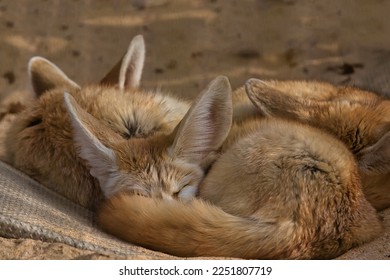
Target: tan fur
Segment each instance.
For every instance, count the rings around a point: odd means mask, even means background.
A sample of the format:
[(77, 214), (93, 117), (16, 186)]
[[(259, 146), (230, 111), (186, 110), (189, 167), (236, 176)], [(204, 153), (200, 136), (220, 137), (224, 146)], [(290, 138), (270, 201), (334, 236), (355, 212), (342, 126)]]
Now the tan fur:
[(362, 191), (356, 162), (353, 156), (341, 141), (321, 130), (295, 122), (278, 119), (259, 118), (255, 119), (250, 118), (246, 121), (234, 124), (229, 135), (222, 148), (222, 155), (218, 158), (201, 184), (199, 194), (200, 198), (186, 203), (174, 199), (168, 203), (162, 200), (120, 193), (104, 202), (99, 212), (99, 222), (105, 230), (125, 240), (153, 249), (180, 256), (209, 256), (278, 259), (304, 259), (333, 258), (360, 244), (371, 240), (380, 234), (382, 227), (375, 210), (366, 200)]
[[(81, 205), (93, 209), (102, 196), (98, 182), (90, 173), (85, 161), (77, 156), (73, 140), (73, 133), (68, 114), (64, 106), (64, 92), (70, 93), (81, 107), (103, 123), (96, 135), (104, 142), (121, 139), (134, 138), (139, 142), (156, 134), (169, 135), (183, 117), (189, 107), (187, 103), (160, 93), (137, 89), (139, 82), (139, 72), (142, 67), (143, 60), (134, 55), (127, 55), (136, 61), (129, 59), (121, 66), (123, 74), (118, 80), (119, 88), (116, 84), (106, 85), (93, 85), (81, 88), (67, 77), (60, 69), (50, 62), (42, 58), (32, 58), (29, 64), (29, 72), (31, 85), (37, 98), (19, 115), (13, 124), (6, 138), (7, 161), (30, 176), (64, 196)], [(134, 48), (143, 48), (142, 37), (136, 36), (130, 45), (129, 49), (134, 52)], [(139, 49), (135, 54), (144, 53)], [(132, 66), (131, 71), (125, 70)], [(138, 72), (134, 76), (132, 71)]]
[[(43, 184), (85, 207), (93, 207), (101, 197), (100, 187), (90, 174), (85, 162), (76, 155), (69, 118), (63, 104), (63, 93), (65, 89), (60, 88), (46, 93), (19, 116), (9, 131), (6, 141), (8, 156), (8, 161), (18, 168)], [(187, 108), (187, 104), (157, 93), (141, 91), (137, 92), (131, 91), (121, 92), (115, 89), (94, 86), (70, 93), (84, 109), (102, 122), (111, 131), (98, 136), (101, 140), (109, 139), (136, 138), (140, 142), (145, 138), (161, 133), (169, 135), (185, 113)], [(103, 134), (101, 128), (99, 133)]]
[[(102, 196), (100, 188), (109, 200), (104, 204), (100, 213), (100, 221), (105, 229), (125, 239), (148, 247), (183, 256), (206, 255), (251, 258), (331, 258), (378, 235), (382, 229), (374, 210), (362, 195), (355, 159), (341, 143), (320, 130), (284, 120), (267, 120), (257, 116), (270, 115), (268, 108), (259, 106), (257, 110), (246, 97), (243, 87), (233, 95), (235, 124), (222, 149), (224, 153), (217, 161), (201, 185), (204, 173), (218, 156), (218, 150), (226, 138), (226, 127), (232, 119), (231, 105), (222, 97), (222, 93), (230, 90), (224, 78), (216, 79), (199, 98), (179, 123), (188, 108), (187, 104), (159, 94), (137, 90), (139, 79), (134, 77), (134, 82), (126, 82), (127, 68), (121, 66), (119, 88), (111, 85), (111, 71), (102, 82), (108, 86), (92, 86), (81, 89), (58, 71), (53, 71), (54, 75), (45, 75), (44, 86), (32, 87), (41, 91), (39, 100), (24, 113), (13, 127), (8, 142), (11, 163), (53, 189), (86, 207), (93, 208)], [(370, 105), (365, 98), (356, 98), (351, 94), (340, 94), (329, 86), (324, 86), (332, 95), (320, 94), (318, 99), (329, 98), (323, 102), (337, 101), (341, 103)], [(375, 160), (376, 152), (382, 149), (384, 140), (372, 144), (359, 162), (361, 168)], [(177, 197), (186, 200), (193, 197), (199, 184), (201, 200), (195, 200), (187, 204), (171, 199)], [(282, 117), (302, 120), (292, 113), (280, 113)], [(310, 86), (301, 96), (305, 97), (312, 90)], [(61, 82), (47, 86), (51, 79)], [(321, 93), (321, 85), (312, 89)], [(66, 109), (63, 105), (64, 92), (70, 92), (64, 96)], [(258, 105), (252, 95), (248, 93), (254, 103)]]
[(372, 92), (366, 91), (353, 87), (338, 87), (327, 83), (298, 81), (263, 81), (252, 79), (246, 83), (246, 89), (250, 98), (258, 108), (262, 115), (292, 119), (323, 129), (343, 141), (353, 153), (359, 164), (359, 171), (362, 181), (365, 195), (370, 203), (378, 210), (390, 207), (390, 101)]
[[(122, 60), (101, 80), (101, 84), (81, 87), (71, 80), (64, 72), (51, 62), (43, 58), (37, 57), (32, 58), (29, 63), (29, 75), (31, 87), (36, 98), (16, 119), (7, 135), (6, 141), (7, 151), (7, 161), (33, 178), (62, 195), (83, 206), (94, 209), (102, 197), (101, 185), (98, 179), (91, 175), (92, 169), (88, 162), (79, 156), (76, 150), (81, 148), (74, 145), (73, 137), (73, 129), (70, 124), (69, 115), (64, 106), (64, 92), (69, 93), (75, 100), (76, 104), (102, 123), (94, 125), (96, 137), (104, 144), (108, 145), (121, 139), (130, 139), (127, 148), (132, 154), (133, 164), (138, 163), (138, 167), (125, 171), (134, 174), (125, 185), (130, 185), (134, 182), (142, 187), (143, 179), (150, 175), (154, 178), (158, 172), (144, 172), (157, 161), (153, 156), (143, 156), (152, 151), (157, 152), (158, 148), (154, 148), (155, 135), (169, 135), (181, 120), (189, 108), (189, 104), (177, 98), (173, 98), (166, 94), (139, 89), (139, 82), (144, 60), (145, 48), (142, 37), (136, 36), (132, 41)], [(209, 154), (208, 159), (201, 168), (207, 166), (215, 159), (215, 155)], [(168, 181), (163, 184), (168, 187), (165, 196), (172, 198)], [(175, 177), (169, 175), (169, 168), (166, 168), (165, 177)], [(181, 186), (172, 186), (172, 190), (177, 190)], [(117, 183), (117, 188), (122, 189), (121, 184)], [(255, 107), (251, 105), (252, 110), (256, 111)]]
[[(198, 98), (190, 108), (172, 133), (168, 134), (160, 132), (145, 138), (132, 138), (125, 140), (118, 137), (110, 137), (111, 131), (79, 105), (75, 98), (69, 94), (65, 94), (65, 104), (72, 123), (75, 144), (78, 148), (78, 156), (85, 160), (91, 174), (98, 180), (105, 197), (110, 197), (118, 192), (128, 192), (142, 195), (171, 200), (175, 198), (190, 199), (194, 197), (204, 173), (215, 159), (219, 149), (228, 134), (231, 123), (232, 109), (229, 84), (227, 78), (219, 77), (212, 81), (209, 86)], [(226, 114), (231, 117), (225, 118)]]

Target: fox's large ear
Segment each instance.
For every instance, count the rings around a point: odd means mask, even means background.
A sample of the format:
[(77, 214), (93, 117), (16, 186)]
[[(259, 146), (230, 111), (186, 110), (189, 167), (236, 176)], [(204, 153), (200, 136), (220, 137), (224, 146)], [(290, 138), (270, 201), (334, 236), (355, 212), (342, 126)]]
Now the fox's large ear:
[(170, 148), (170, 152), (174, 158), (178, 158), (188, 162), (194, 163), (199, 165), (203, 168), (207, 168), (211, 163), (215, 157), (217, 152), (225, 140), (230, 130), (232, 123), (232, 100), (230, 83), (227, 77), (221, 76), (215, 79), (211, 82), (203, 93), (196, 99), (191, 107), (177, 127), (174, 132), (175, 135), (173, 144)]
[(364, 149), (357, 154), (358, 162), (360, 170), (367, 174), (374, 173), (388, 173), (390, 170), (390, 132), (388, 132), (380, 139), (374, 144)]
[(105, 195), (107, 196), (112, 187), (115, 182), (115, 175), (118, 169), (117, 166), (115, 153), (109, 148), (101, 142), (98, 138), (103, 139), (108, 142), (117, 140), (115, 133), (111, 131), (95, 118), (81, 108), (70, 94), (64, 92), (64, 99), (65, 105), (70, 117), (73, 130), (73, 136), (79, 156), (85, 160), (90, 168), (90, 173), (98, 180)]
[(100, 84), (111, 85), (119, 85), (119, 89), (134, 88), (138, 88), (140, 84), (145, 57), (145, 45), (144, 40), (142, 35), (136, 35), (132, 40), (129, 46), (127, 51), (123, 57), (101, 81)]
[(81, 88), (64, 73), (64, 72), (51, 62), (45, 58), (36, 56), (30, 59), (28, 65), (28, 70), (29, 82), (32, 89), (34, 93), (36, 98), (38, 98), (45, 92), (54, 88), (61, 87), (70, 91), (74, 91), (72, 90)]
[(298, 96), (292, 96), (280, 90), (276, 86), (277, 82), (273, 81), (264, 81), (256, 79), (249, 79), (245, 85), (245, 89), (247, 94), (249, 98), (262, 114), (266, 116), (275, 116), (293, 118), (297, 118), (304, 117), (305, 113), (305, 108), (313, 105), (317, 102), (309, 102), (303, 98)]

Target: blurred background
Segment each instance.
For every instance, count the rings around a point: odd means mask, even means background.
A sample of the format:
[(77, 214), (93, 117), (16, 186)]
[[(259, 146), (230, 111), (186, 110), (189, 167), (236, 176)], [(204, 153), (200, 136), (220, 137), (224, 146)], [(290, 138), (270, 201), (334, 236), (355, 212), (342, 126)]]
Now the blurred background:
[(21, 93), (27, 89), (27, 63), (32, 56), (39, 55), (51, 60), (80, 85), (97, 82), (119, 60), (134, 35), (141, 34), (145, 37), (147, 51), (143, 79), (143, 88), (159, 88), (189, 98), (193, 97), (215, 76), (223, 74), (229, 77), (233, 87), (238, 87), (251, 77), (266, 79), (314, 79), (328, 81), (338, 84), (353, 84), (377, 90), (390, 96), (388, 87), (390, 63), (390, 1), (380, 0), (330, 0), (326, 1), (290, 0), (118, 0), (111, 1), (97, 0), (71, 0), (67, 1), (53, 0), (0, 0), (0, 101), (13, 93)]

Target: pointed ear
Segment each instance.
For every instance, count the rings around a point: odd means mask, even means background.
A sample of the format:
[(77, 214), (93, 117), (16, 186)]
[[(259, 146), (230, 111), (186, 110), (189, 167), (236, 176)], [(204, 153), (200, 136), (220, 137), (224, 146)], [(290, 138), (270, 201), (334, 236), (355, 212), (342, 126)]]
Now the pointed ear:
[(251, 101), (258, 109), (263, 115), (268, 116), (275, 116), (291, 118), (299, 118), (305, 116), (307, 112), (304, 110), (308, 107), (314, 105), (315, 102), (310, 103), (303, 98), (296, 96), (292, 96), (287, 93), (277, 89), (275, 81), (264, 81), (256, 79), (249, 79), (245, 85), (246, 92), (248, 96)]
[(136, 35), (132, 40), (129, 46), (127, 51), (120, 61), (116, 64), (106, 76), (101, 80), (100, 84), (111, 85), (119, 85), (119, 89), (135, 88), (139, 87), (143, 69), (145, 57), (145, 45), (144, 40), (142, 35)]
[(115, 183), (115, 175), (118, 170), (114, 151), (106, 146), (98, 139), (97, 135), (101, 138), (109, 142), (110, 134), (114, 135), (114, 132), (111, 131), (91, 115), (82, 109), (71, 95), (65, 92), (64, 97), (65, 106), (69, 114), (73, 130), (73, 138), (75, 143), (78, 148), (78, 155), (85, 160), (90, 168), (90, 174), (98, 180), (101, 188), (106, 196), (107, 196)]
[(367, 174), (374, 173), (388, 173), (390, 170), (390, 132), (387, 132), (381, 139), (371, 146), (364, 149), (357, 155), (359, 167), (363, 172)]
[(229, 81), (226, 77), (220, 76), (213, 80), (202, 94), (195, 101), (187, 113), (174, 132), (175, 135), (173, 144), (170, 148), (171, 155), (176, 158), (192, 163), (198, 164), (203, 168), (207, 168), (215, 158), (217, 152), (225, 140), (230, 130), (232, 123), (232, 102), (231, 89)]
[(64, 72), (51, 62), (44, 58), (36, 56), (30, 59), (28, 66), (28, 70), (29, 82), (32, 89), (37, 99), (45, 92), (54, 88), (61, 87), (71, 91), (81, 88), (67, 76)]

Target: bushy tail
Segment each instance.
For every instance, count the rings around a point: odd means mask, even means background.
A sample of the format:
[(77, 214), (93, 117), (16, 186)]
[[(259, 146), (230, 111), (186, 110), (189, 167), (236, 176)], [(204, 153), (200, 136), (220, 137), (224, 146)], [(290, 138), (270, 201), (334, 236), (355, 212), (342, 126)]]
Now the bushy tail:
[(269, 259), (280, 258), (294, 258), (303, 256), (294, 256), (293, 239), (293, 231), (291, 223), (281, 223), (274, 220), (263, 220), (233, 216), (214, 206), (200, 200), (194, 200), (188, 203), (183, 203), (177, 200), (167, 201), (125, 194), (120, 194), (104, 202), (99, 212), (99, 221), (104, 230), (125, 240), (151, 249), (183, 257), (207, 256), (245, 258), (265, 258)]

